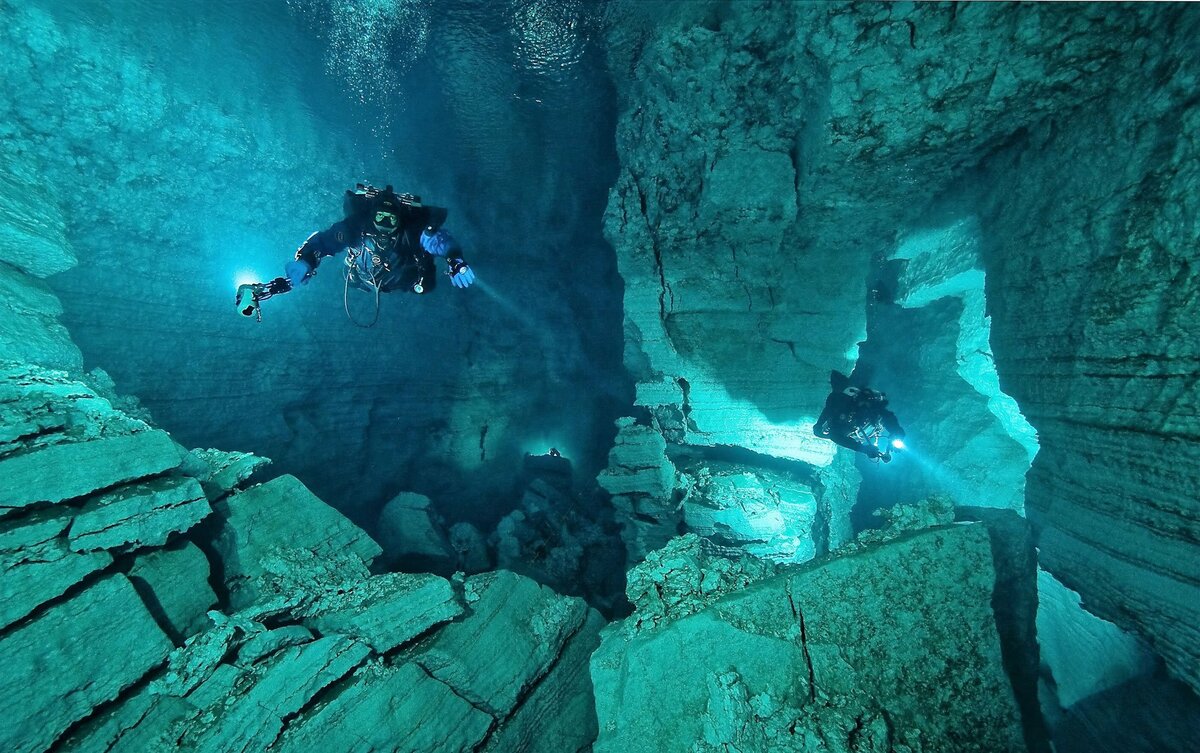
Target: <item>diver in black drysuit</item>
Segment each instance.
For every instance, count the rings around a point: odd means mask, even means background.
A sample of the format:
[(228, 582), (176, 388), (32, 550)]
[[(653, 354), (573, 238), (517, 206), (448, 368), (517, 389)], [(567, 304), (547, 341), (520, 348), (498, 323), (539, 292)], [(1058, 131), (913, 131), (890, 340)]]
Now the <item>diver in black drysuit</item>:
[(874, 444), (863, 440), (871, 437), (876, 426), (880, 426), (888, 432), (891, 440), (902, 440), (905, 434), (894, 413), (887, 409), (886, 394), (871, 389), (851, 386), (849, 378), (835, 370), (830, 377), (832, 391), (819, 418), (814, 425), (813, 431), (816, 436), (829, 439), (837, 444), (865, 455), (869, 458), (890, 461), (890, 449), (881, 450)]
[(436, 284), (435, 256), (445, 259), (446, 274), (456, 288), (465, 289), (475, 282), (475, 273), (464, 261), (460, 245), (442, 226), (448, 213), (446, 209), (422, 204), (419, 196), (395, 193), (390, 185), (381, 190), (366, 184), (359, 184), (347, 192), (343, 206), (345, 218), (327, 229), (311, 234), (285, 268), (285, 275), (265, 283), (248, 284), (239, 287), (236, 302), (241, 313), (247, 316), (260, 315), (259, 304), (270, 297), (288, 292), (308, 282), (323, 259), (343, 252), (347, 254), (346, 285), (378, 293), (401, 291), (420, 294), (431, 291)]

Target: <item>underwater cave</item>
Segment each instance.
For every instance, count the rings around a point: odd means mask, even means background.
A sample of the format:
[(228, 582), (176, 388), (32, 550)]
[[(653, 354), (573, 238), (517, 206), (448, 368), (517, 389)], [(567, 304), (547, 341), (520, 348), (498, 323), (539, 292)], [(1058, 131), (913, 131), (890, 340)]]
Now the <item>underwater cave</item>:
[(833, 2), (751, 0), (0, 0), (0, 693), (9, 699), (0, 748), (17, 753), (199, 751), (583, 753), (778, 751), (1153, 753), (1194, 751), (1200, 726), (1200, 12), (1187, 3)]

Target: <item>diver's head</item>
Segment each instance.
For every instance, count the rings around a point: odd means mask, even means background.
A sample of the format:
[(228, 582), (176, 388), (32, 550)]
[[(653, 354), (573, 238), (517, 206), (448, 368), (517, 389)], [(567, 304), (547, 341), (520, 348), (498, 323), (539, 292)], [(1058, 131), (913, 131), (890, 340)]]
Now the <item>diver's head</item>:
[(371, 219), (375, 232), (379, 235), (392, 235), (399, 230), (401, 206), (391, 197), (385, 197), (375, 204)]

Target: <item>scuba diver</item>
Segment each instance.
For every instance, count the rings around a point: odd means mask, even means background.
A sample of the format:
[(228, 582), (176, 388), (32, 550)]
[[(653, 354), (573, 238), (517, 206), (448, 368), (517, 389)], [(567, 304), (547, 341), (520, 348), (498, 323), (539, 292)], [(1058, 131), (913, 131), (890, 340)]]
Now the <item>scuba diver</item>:
[[(464, 262), (460, 245), (442, 226), (449, 212), (444, 208), (422, 204), (419, 195), (395, 193), (391, 185), (380, 189), (361, 183), (346, 191), (343, 206), (345, 218), (323, 231), (314, 232), (298, 249), (293, 260), (285, 266), (285, 275), (264, 283), (243, 284), (237, 288), (235, 304), (244, 317), (254, 316), (261, 322), (261, 302), (307, 283), (315, 274), (323, 258), (346, 252), (344, 305), (348, 317), (358, 326), (372, 327), (379, 317), (379, 294), (398, 290), (422, 294), (435, 288), (436, 282), (435, 256), (445, 259), (451, 283), (458, 288), (468, 288), (475, 280), (475, 272)], [(350, 315), (349, 291), (351, 287), (375, 293), (375, 317), (370, 324), (361, 324)]]
[[(886, 463), (891, 461), (893, 449), (903, 449), (905, 434), (894, 413), (887, 409), (886, 394), (869, 388), (850, 386), (850, 378), (835, 370), (830, 375), (832, 391), (820, 416), (813, 427), (813, 432), (816, 436), (829, 439), (837, 444)], [(885, 428), (889, 435), (884, 451), (879, 449), (878, 442)]]

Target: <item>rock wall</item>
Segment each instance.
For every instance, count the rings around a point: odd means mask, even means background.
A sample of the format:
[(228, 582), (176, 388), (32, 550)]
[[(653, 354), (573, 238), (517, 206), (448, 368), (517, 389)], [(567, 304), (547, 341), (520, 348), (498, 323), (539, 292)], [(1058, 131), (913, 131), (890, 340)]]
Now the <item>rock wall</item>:
[(1130, 29), (1128, 50), (1106, 67), (1104, 78), (1114, 93), (1078, 111), (1049, 118), (991, 157), (953, 204), (979, 213), (993, 325), (992, 339), (999, 375), (1041, 437), (1042, 449), (1027, 478), (1027, 504), (1037, 532), (1043, 567), (1081, 595), (1090, 610), (1147, 638), (1179, 678), (1200, 689), (1200, 568), (1200, 511), (1198, 350), (1195, 332), (1200, 296), (1196, 267), (1200, 220), (1196, 85), (1200, 73), (1190, 43), (1200, 29), (1200, 17), (1190, 8), (1170, 7)]
[[(915, 396), (901, 422), (929, 438), (926, 460), (970, 488), (963, 503), (1020, 507), (1020, 480), (1029, 462), (1032, 431), (1015, 423), (989, 363), (971, 361), (977, 340), (987, 343), (983, 282), (953, 291), (932, 280), (910, 280), (905, 296), (924, 286), (922, 306), (953, 295), (967, 314), (926, 312), (899, 322), (930, 332), (929, 352), (915, 359), (906, 380), (859, 358), (859, 345), (871, 337), (896, 345), (918, 333), (881, 325), (880, 310), (868, 307), (869, 292), (891, 305), (878, 286), (889, 258), (917, 267), (911, 239), (964, 218), (931, 215), (935, 200), (987, 156), (1046, 119), (1107, 94), (1108, 77), (1093, 75), (1104, 66), (1125, 66), (1138, 34), (1166, 29), (1171, 13), (1161, 8), (1062, 8), (1057, 6), (892, 4), (872, 5), (749, 2), (671, 5), (639, 33), (613, 34), (622, 111), (617, 137), (622, 166), (605, 221), (625, 280), (626, 365), (637, 380), (637, 404), (652, 410), (668, 442), (704, 446), (731, 445), (815, 467), (828, 467), (836, 450), (809, 432), (827, 394), (829, 370), (863, 366), (859, 376), (886, 390), (915, 382), (929, 385), (929, 400)], [(911, 475), (909, 501), (940, 482), (915, 464), (885, 469), (892, 476)], [(957, 393), (961, 402), (942, 418), (922, 415), (939, 393)], [(842, 489), (857, 483), (853, 471), (837, 474)], [(652, 524), (630, 518), (630, 530)], [(932, 347), (935, 338), (956, 346)]]
[[(612, 62), (622, 86), (618, 146), (623, 165), (605, 219), (625, 280), (625, 363), (637, 381), (637, 404), (647, 409), (624, 420), (602, 484), (616, 495), (631, 556), (639, 557), (688, 527), (685, 499), (692, 483), (678, 461), (682, 450), (720, 453), (754, 474), (788, 460), (819, 502), (812, 540), (817, 553), (846, 541), (851, 503), (858, 498), (857, 528), (875, 507), (947, 493), (961, 506), (1029, 509), (1044, 568), (1082, 596), (1082, 606), (1147, 640), (1177, 676), (1197, 686), (1197, 464), (1195, 351), (1197, 214), (1195, 56), (1190, 49), (1200, 14), (1182, 5), (744, 3), (644, 3), (627, 11), (641, 22), (614, 30)], [(889, 392), (915, 447), (888, 467), (852, 463), (808, 433), (825, 397), (828, 370), (855, 367), (857, 377)], [(742, 522), (736, 546), (762, 546), (752, 524)], [(736, 519), (744, 510), (735, 496), (714, 518)], [(806, 519), (799, 510), (779, 531)]]

